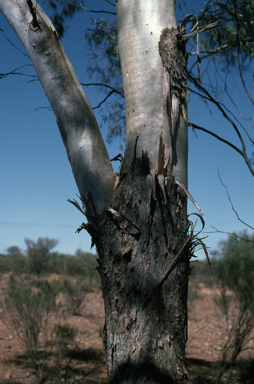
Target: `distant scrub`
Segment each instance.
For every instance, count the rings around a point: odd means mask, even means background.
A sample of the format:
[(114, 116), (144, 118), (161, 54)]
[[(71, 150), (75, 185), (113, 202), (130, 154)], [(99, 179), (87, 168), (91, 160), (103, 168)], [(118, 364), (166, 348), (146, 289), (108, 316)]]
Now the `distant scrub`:
[[(9, 247), (5, 255), (0, 255), (0, 273), (10, 273), (8, 284), (4, 293), (4, 303), (5, 315), (8, 319), (8, 323), (24, 352), (26, 357), (25, 367), (29, 367), (31, 374), (31, 382), (42, 384), (47, 383), (57, 384), (79, 382), (85, 382), (82, 380), (76, 380), (76, 372), (79, 363), (75, 357), (80, 354), (80, 348), (77, 329), (68, 324), (65, 319), (67, 313), (77, 316), (85, 316), (84, 309), (86, 295), (100, 284), (99, 275), (96, 269), (97, 265), (96, 255), (77, 250), (75, 255), (61, 254), (53, 252), (58, 240), (46, 238), (40, 238), (36, 241), (25, 239), (27, 248), (24, 253), (16, 246)], [(90, 368), (79, 368), (83, 378), (90, 374)], [(96, 316), (94, 321), (98, 322)]]
[(191, 266), (190, 282), (191, 284), (195, 284), (202, 283), (211, 286), (217, 282), (215, 276), (211, 274), (211, 271), (209, 266), (207, 262), (207, 260), (196, 260), (192, 262), (191, 261), (190, 268)]
[(40, 238), (35, 242), (29, 239), (25, 239), (27, 247), (26, 251), (22, 252), (18, 247), (14, 246), (8, 248), (5, 254), (0, 254), (0, 273), (14, 272), (16, 275), (29, 274), (38, 276), (52, 274), (65, 275), (71, 277), (79, 276), (89, 280), (90, 283), (99, 283), (99, 275), (96, 268), (98, 264), (96, 259), (96, 255), (80, 250), (76, 251), (75, 255), (56, 253), (51, 250), (58, 244), (56, 239)]

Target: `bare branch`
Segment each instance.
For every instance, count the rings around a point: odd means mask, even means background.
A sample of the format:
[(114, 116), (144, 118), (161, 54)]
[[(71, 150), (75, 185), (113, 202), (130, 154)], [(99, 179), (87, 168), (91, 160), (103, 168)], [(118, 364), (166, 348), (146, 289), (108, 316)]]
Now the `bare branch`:
[(109, 0), (105, 0), (105, 1), (115, 7), (115, 4), (111, 3)]
[(18, 70), (25, 67), (29, 66), (33, 67), (33, 65), (31, 64), (27, 64), (22, 66), (21, 66), (17, 68), (10, 72), (6, 73), (0, 73), (0, 79), (2, 79), (8, 76), (9, 75), (21, 75), (37, 78), (37, 76), (35, 75), (28, 74), (19, 72), (15, 72)]
[(232, 210), (233, 210), (236, 215), (238, 220), (242, 223), (247, 226), (253, 230), (254, 230), (254, 227), (251, 226), (242, 220), (241, 219), (238, 214), (234, 207), (229, 194), (228, 191), (227, 187), (223, 182), (220, 175), (219, 170), (219, 166), (218, 169), (218, 176), (221, 183), (224, 187), (226, 191), (228, 198), (229, 201), (231, 205)]
[(100, 11), (90, 10), (84, 7), (83, 7), (81, 3), (75, 0), (71, 1), (69, 1), (69, 3), (79, 8), (83, 9), (88, 12), (97, 13), (105, 13), (115, 15), (117, 14), (114, 12), (106, 11), (102, 10)]
[(197, 28), (194, 32), (193, 30), (190, 34), (186, 35), (183, 35), (182, 38), (184, 39), (188, 39), (196, 35), (197, 34), (201, 33), (207, 30), (214, 28), (218, 26), (218, 21), (215, 22), (200, 28)]
[[(213, 96), (202, 86), (201, 86), (195, 78), (189, 72), (188, 74), (190, 79), (192, 80), (196, 87), (202, 91), (208, 98), (208, 100), (215, 104), (225, 118), (230, 122), (234, 129), (240, 141), (242, 146), (242, 150), (237, 149), (237, 152), (241, 153), (247, 165), (253, 176), (254, 176), (254, 170), (251, 165), (248, 156), (247, 156), (245, 143), (239, 130), (234, 122), (225, 111), (226, 107), (225, 106), (223, 110), (222, 104), (213, 98)], [(229, 146), (233, 147), (233, 144)], [(238, 148), (234, 146), (234, 149)], [(200, 95), (203, 97), (205, 96)], [(234, 116), (231, 112), (230, 113)], [(193, 92), (197, 93), (194, 91), (193, 91)], [(237, 120), (235, 117), (234, 118)]]
[(194, 129), (197, 129), (205, 132), (211, 135), (221, 141), (228, 145), (238, 152), (239, 154), (243, 156), (243, 155), (242, 151), (233, 144), (226, 140), (214, 133), (210, 131), (205, 128), (199, 126), (194, 123), (190, 123), (192, 124), (188, 126), (190, 126)]
[(99, 104), (99, 105), (93, 108), (93, 110), (99, 108), (111, 95), (115, 92), (112, 90)]
[(86, 86), (94, 85), (95, 86), (103, 86), (111, 89), (115, 92), (117, 93), (124, 98), (124, 94), (116, 88), (112, 86), (102, 83), (80, 83), (81, 85)]
[[(251, 122), (253, 127), (254, 127), (254, 123), (252, 119), (250, 118), (246, 118), (244, 117), (239, 109), (233, 99), (230, 95), (227, 89), (226, 80), (224, 82), (224, 89), (228, 97), (234, 106), (237, 110), (242, 119), (246, 121), (250, 121)], [(246, 129), (241, 125), (243, 129), (244, 129), (246, 134), (251, 142), (254, 144), (254, 142), (251, 138)]]
[(49, 106), (47, 107), (38, 107), (32, 110), (26, 111), (29, 112), (36, 112), (41, 109), (47, 109), (49, 111), (53, 111), (51, 107)]
[(9, 43), (21, 53), (25, 56), (29, 58), (29, 56), (18, 48), (14, 43), (12, 43), (10, 39), (5, 35), (4, 31), (0, 28), (0, 30), (5, 38), (9, 41)]
[[(229, 113), (232, 115), (235, 120), (241, 127), (244, 131), (248, 137), (248, 138), (253, 145), (254, 143), (254, 141), (253, 141), (245, 128), (231, 111), (222, 103), (218, 101), (216, 102), (222, 107)], [(189, 89), (190, 91), (209, 101), (211, 101), (211, 99), (210, 98), (203, 95), (197, 92), (190, 88)], [(227, 94), (234, 105), (238, 111), (239, 111), (237, 107), (230, 96), (228, 95), (228, 91)], [(251, 121), (253, 126), (253, 123), (251, 119), (248, 119), (248, 121)], [(246, 118), (245, 120), (247, 120)]]
[[(222, 50), (224, 50), (228, 48), (231, 48), (232, 46), (228, 44), (224, 44), (224, 45), (213, 49), (201, 51), (199, 53), (200, 55), (203, 54), (207, 53), (212, 54), (214, 54)], [(192, 56), (197, 55), (197, 52), (190, 52), (189, 54)]]
[(220, 233), (227, 234), (231, 236), (234, 236), (238, 238), (247, 242), (249, 242), (254, 243), (254, 241), (244, 238), (243, 238), (239, 236), (235, 233), (228, 232), (219, 230), (215, 227), (211, 225), (212, 228), (215, 229), (215, 232), (203, 232), (206, 233)]

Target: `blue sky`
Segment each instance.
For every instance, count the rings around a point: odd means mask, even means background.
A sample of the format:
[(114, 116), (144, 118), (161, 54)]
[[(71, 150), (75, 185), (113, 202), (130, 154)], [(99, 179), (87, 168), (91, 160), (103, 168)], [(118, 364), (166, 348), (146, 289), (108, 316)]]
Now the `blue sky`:
[[(90, 252), (90, 237), (84, 230), (78, 235), (75, 231), (84, 219), (81, 213), (66, 200), (76, 198), (77, 189), (53, 113), (46, 109), (33, 110), (49, 105), (39, 81), (28, 82), (29, 78), (25, 76), (10, 75), (0, 81), (0, 134), (0, 253), (4, 253), (9, 246), (16, 245), (25, 249), (24, 237), (36, 240), (39, 236), (59, 239), (56, 251), (73, 254), (80, 248)], [(205, 243), (212, 249), (216, 248), (219, 241), (227, 238), (227, 234), (205, 232), (214, 232), (213, 226), (224, 232), (241, 231), (248, 228), (238, 220), (229, 203), (226, 192), (218, 177), (218, 165), (222, 180), (226, 185), (235, 208), (242, 220), (254, 227), (254, 179), (240, 155), (231, 148), (202, 132), (197, 132), (197, 138), (190, 128), (189, 143), (189, 190), (203, 211), (206, 224), (204, 236), (209, 235)], [(62, 42), (81, 82), (90, 82), (86, 69), (90, 52), (85, 42), (84, 35), (85, 28), (96, 15), (83, 12), (76, 15), (68, 24), (69, 28)], [(231, 127), (214, 107), (209, 108), (193, 93), (188, 106), (188, 113), (191, 121), (220, 135), (239, 146), (239, 142)], [(21, 54), (0, 34), (1, 59), (0, 64), (0, 73), (6, 73), (31, 61)], [(230, 80), (230, 94), (244, 117), (253, 117), (253, 107), (247, 98), (237, 75), (233, 74)], [(21, 43), (0, 13), (0, 27), (12, 42), (23, 50)], [(96, 90), (90, 87), (85, 89), (92, 106), (96, 105), (105, 97)], [(119, 154), (119, 142), (115, 142), (107, 146), (111, 158)], [(249, 73), (246, 82), (250, 92), (253, 96), (253, 84), (252, 73)], [(232, 105), (225, 95), (221, 95), (221, 101), (233, 110)], [(242, 121), (245, 126), (253, 136), (253, 129), (250, 123)], [(196, 212), (194, 205), (189, 201), (189, 212)], [(250, 156), (254, 149), (248, 144), (248, 152)], [(23, 68), (21, 72), (32, 73), (30, 69)], [(97, 109), (95, 114), (101, 124), (100, 116)], [(193, 9), (195, 4), (200, 5), (200, 1), (192, 1)], [(102, 131), (104, 138), (107, 133), (106, 126)], [(98, 6), (105, 9), (103, 0)], [(93, 1), (86, 4), (92, 7)], [(199, 257), (204, 257), (202, 253), (198, 253)], [(240, 115), (234, 110), (240, 120)]]

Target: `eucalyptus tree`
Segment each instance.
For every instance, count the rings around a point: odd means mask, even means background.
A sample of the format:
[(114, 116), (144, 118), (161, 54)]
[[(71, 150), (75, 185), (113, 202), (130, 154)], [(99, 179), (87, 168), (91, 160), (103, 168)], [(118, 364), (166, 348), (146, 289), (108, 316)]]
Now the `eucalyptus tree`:
[(187, 200), (188, 118), (186, 102), (187, 90), (185, 52), (185, 42), (188, 38), (185, 32), (185, 25), (190, 15), (177, 27), (174, 0), (117, 0), (116, 5), (118, 46), (122, 69), (126, 110), (126, 146), (118, 174), (114, 172), (93, 111), (60, 41), (59, 35), (48, 17), (35, 0), (0, 0), (0, 10), (19, 37), (32, 61), (45, 92), (53, 109), (79, 191), (82, 207), (77, 202), (73, 202), (87, 218), (87, 224), (82, 224), (80, 229), (85, 228), (90, 234), (98, 252), (98, 268), (101, 278), (105, 308), (104, 341), (109, 383), (186, 383), (185, 346), (187, 335), (187, 296), (189, 268), (189, 260), (198, 240), (193, 235), (192, 226), (187, 217)]

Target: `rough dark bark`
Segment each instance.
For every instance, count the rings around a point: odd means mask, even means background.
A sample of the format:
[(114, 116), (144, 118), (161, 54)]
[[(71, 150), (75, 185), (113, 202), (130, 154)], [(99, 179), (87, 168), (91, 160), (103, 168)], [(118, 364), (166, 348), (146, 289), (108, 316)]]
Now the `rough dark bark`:
[(185, 366), (185, 347), (187, 331), (187, 297), (189, 266), (189, 259), (187, 246), (182, 252), (176, 264), (162, 284), (157, 286), (163, 274), (182, 247), (186, 240), (188, 227), (186, 211), (186, 198), (180, 195), (172, 178), (168, 178), (166, 188), (167, 202), (156, 179), (156, 199), (153, 198), (152, 182), (147, 155), (143, 155), (143, 159), (134, 159), (132, 165), (127, 173), (121, 175), (121, 182), (115, 193), (115, 204), (101, 215), (89, 217), (89, 227), (99, 255), (99, 270), (102, 284), (106, 316), (104, 337), (109, 383), (157, 383), (186, 383), (187, 373)]

